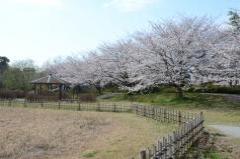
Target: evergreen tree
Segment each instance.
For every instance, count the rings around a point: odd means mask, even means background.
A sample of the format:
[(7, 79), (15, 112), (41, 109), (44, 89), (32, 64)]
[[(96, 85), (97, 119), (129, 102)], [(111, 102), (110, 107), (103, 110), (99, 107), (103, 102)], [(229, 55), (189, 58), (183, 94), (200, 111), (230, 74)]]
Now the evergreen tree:
[(228, 13), (229, 17), (230, 25), (233, 27), (234, 33), (240, 34), (240, 15), (239, 11), (235, 10), (233, 10), (229, 11), (229, 15)]
[(4, 56), (0, 56), (0, 88), (4, 87), (3, 86), (3, 73), (7, 70), (8, 66), (8, 64), (10, 61), (8, 58)]

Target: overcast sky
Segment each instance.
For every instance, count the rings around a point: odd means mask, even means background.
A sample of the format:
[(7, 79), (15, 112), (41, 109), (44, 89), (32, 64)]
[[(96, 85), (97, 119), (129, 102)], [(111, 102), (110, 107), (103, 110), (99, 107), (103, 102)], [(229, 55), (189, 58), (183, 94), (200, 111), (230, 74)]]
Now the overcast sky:
[(149, 21), (155, 22), (175, 17), (180, 15), (189, 16), (201, 16), (205, 15), (213, 17), (222, 22), (227, 22), (227, 13), (232, 8), (240, 9), (240, 0), (0, 0), (0, 56), (6, 56), (12, 61), (27, 59), (33, 59), (39, 65), (50, 59), (59, 56), (65, 56), (73, 54), (84, 54), (89, 50), (95, 48), (104, 42), (111, 42), (125, 37), (129, 34), (139, 30), (148, 29), (149, 25)]

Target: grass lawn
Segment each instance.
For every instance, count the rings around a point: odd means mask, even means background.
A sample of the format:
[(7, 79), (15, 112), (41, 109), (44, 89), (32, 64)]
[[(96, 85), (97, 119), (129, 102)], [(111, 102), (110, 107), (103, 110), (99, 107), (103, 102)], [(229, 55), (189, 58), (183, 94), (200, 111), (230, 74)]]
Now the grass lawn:
[(13, 158), (18, 159), (38, 159), (42, 158), (61, 159), (84, 159), (88, 158), (99, 159), (124, 159), (137, 156), (140, 150), (148, 145), (151, 146), (156, 139), (165, 135), (176, 127), (176, 125), (170, 124), (159, 124), (152, 120), (139, 117), (133, 114), (127, 113), (86, 112), (44, 109), (18, 108), (0, 107), (0, 158), (7, 159)]

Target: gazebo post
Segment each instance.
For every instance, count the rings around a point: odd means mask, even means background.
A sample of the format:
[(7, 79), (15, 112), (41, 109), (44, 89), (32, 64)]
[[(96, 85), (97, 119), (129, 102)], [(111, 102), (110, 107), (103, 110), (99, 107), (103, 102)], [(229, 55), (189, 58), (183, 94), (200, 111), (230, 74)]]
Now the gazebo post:
[(42, 84), (39, 85), (40, 89), (39, 90), (39, 94), (43, 93), (42, 92)]
[(62, 98), (62, 84), (60, 84), (59, 87), (59, 100), (63, 99)]
[(34, 87), (34, 93), (36, 96), (37, 92), (37, 87), (35, 83), (33, 87)]

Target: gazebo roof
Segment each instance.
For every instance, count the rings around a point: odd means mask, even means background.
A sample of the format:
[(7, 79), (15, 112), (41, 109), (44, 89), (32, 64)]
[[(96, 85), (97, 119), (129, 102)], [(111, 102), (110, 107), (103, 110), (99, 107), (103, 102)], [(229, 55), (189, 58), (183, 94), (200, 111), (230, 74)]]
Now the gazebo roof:
[(57, 77), (52, 75), (52, 74), (47, 75), (49, 76), (44, 77), (31, 81), (32, 84), (68, 84), (70, 83)]

